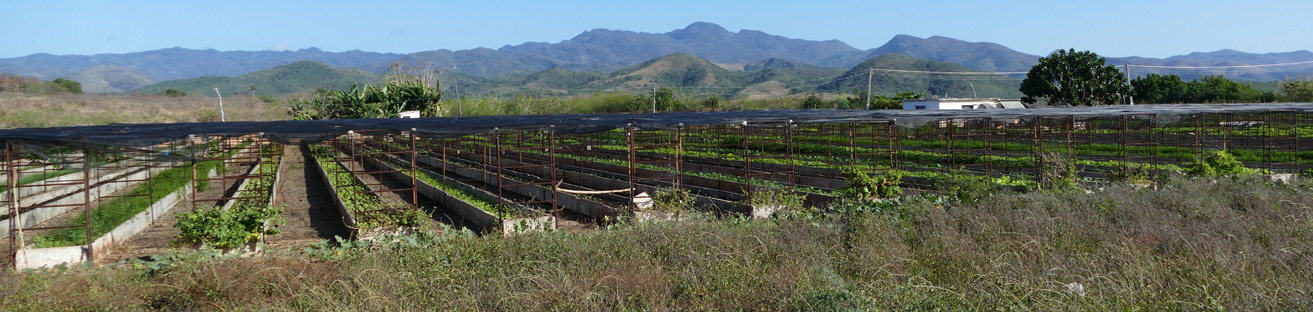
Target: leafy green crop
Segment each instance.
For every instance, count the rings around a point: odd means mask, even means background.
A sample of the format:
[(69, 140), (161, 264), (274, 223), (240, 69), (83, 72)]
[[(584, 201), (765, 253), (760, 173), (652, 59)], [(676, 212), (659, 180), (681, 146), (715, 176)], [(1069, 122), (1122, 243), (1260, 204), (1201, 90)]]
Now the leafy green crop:
[(393, 226), (417, 226), (423, 216), (421, 212), (415, 209), (409, 209), (405, 203), (386, 203), (376, 195), (369, 193), (367, 188), (357, 183), (351, 172), (333, 158), (332, 154), (326, 146), (316, 145), (311, 148), (312, 153), (329, 178), (330, 186), (335, 188), (339, 197), (346, 209), (355, 216), (359, 230), (364, 231), (375, 228)]
[(177, 214), (177, 221), (175, 225), (180, 231), (179, 240), (211, 246), (221, 249), (227, 249), (239, 247), (246, 243), (259, 241), (263, 235), (276, 235), (279, 231), (275, 228), (265, 229), (265, 224), (271, 221), (276, 222), (281, 221), (282, 207), (273, 207), (268, 203), (278, 167), (273, 149), (277, 146), (269, 145), (262, 153), (270, 156), (263, 156), (255, 171), (261, 178), (248, 181), (247, 187), (237, 197), (258, 196), (254, 198), (240, 198), (229, 210), (219, 206), (199, 208), (195, 211)]

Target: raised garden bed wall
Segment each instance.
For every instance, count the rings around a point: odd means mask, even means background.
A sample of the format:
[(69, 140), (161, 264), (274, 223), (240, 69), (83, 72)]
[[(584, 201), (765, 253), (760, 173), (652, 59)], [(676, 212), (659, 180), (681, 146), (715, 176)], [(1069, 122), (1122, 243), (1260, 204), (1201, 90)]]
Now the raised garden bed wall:
[[(555, 228), (555, 217), (537, 211), (520, 205), (497, 205), (498, 200), (496, 195), (426, 169), (416, 168), (405, 170), (394, 167), (391, 163), (406, 163), (394, 158), (391, 162), (376, 158), (367, 158), (366, 165), (386, 170), (396, 180), (404, 183), (414, 181), (419, 194), (431, 199), (465, 219), (486, 230), (496, 231), (504, 235), (513, 235), (517, 233), (550, 230)], [(453, 192), (459, 192), (474, 199), (462, 199), (463, 196), (454, 195)], [(418, 175), (426, 175), (427, 179), (418, 179)], [(427, 161), (429, 157), (421, 157), (422, 161)], [(425, 180), (436, 180), (432, 183)], [(470, 201), (479, 201), (477, 204)], [(455, 190), (447, 190), (448, 187)], [(496, 211), (500, 209), (507, 211)], [(444, 185), (434, 185), (439, 183)]]
[[(189, 185), (184, 185), (182, 189), (166, 196), (153, 203), (140, 212), (90, 243), (85, 245), (42, 248), (21, 248), (15, 254), (15, 269), (20, 270), (94, 261), (105, 255), (120, 244), (127, 242), (133, 236), (152, 224), (161, 216), (180, 203), (193, 193), (194, 189)], [(213, 175), (216, 171), (212, 169), (202, 174), (206, 176)]]
[[(4, 202), (0, 207), (4, 207), (4, 222), (0, 224), (0, 238), (9, 237), (16, 224), (27, 225), (35, 225), (46, 221), (75, 209), (83, 208), (84, 202), (93, 202), (123, 189), (132, 187), (144, 181), (149, 180), (152, 175), (169, 168), (165, 166), (155, 166), (157, 161), (144, 160), (127, 165), (117, 163), (55, 178), (58, 182), (47, 184), (56, 186), (51, 187), (32, 184), (14, 187), (14, 192), (0, 192), (0, 198)], [(11, 222), (10, 218), (16, 212), (19, 217)], [(13, 195), (27, 193), (27, 196)], [(92, 174), (87, 179), (87, 173)], [(11, 196), (17, 197), (13, 201)], [(23, 192), (30, 189), (32, 192)]]
[[(98, 200), (115, 200), (118, 196), (112, 195), (121, 190), (131, 188), (152, 179), (154, 175), (170, 168), (169, 153), (175, 150), (176, 144), (169, 143), (155, 146), (148, 149), (113, 152), (105, 151), (90, 153), (70, 153), (81, 158), (81, 172), (48, 179), (59, 181), (45, 186), (36, 183), (19, 186), (15, 180), (10, 181), (11, 187), (0, 193), (0, 198), (4, 199), (0, 205), (5, 211), (4, 222), (0, 224), (0, 237), (10, 238), (11, 256), (24, 244), (18, 243), (21, 235), (24, 239), (42, 235), (52, 230), (63, 231), (84, 228), (88, 240), (92, 233), (91, 222), (92, 212), (90, 204)], [(59, 216), (79, 210), (83, 210), (84, 225), (40, 225), (45, 222)], [(6, 150), (4, 168), (12, 171), (23, 164), (14, 160), (25, 156), (10, 145)], [(17, 196), (25, 188), (45, 188), (48, 191), (22, 196)], [(136, 196), (151, 196), (150, 193)], [(71, 161), (62, 165), (72, 165)], [(95, 166), (96, 162), (104, 165)]]
[[(311, 153), (315, 155), (317, 168), (329, 185), (329, 190), (346, 224), (358, 238), (369, 237), (377, 233), (404, 233), (410, 231), (410, 227), (418, 224), (402, 224), (396, 222), (406, 222), (406, 213), (419, 213), (417, 190), (413, 187), (401, 189), (388, 187), (381, 184), (367, 182), (360, 177), (368, 175), (383, 175), (388, 174), (387, 170), (369, 170), (363, 167), (364, 159), (385, 154), (365, 149), (357, 149), (362, 143), (363, 136), (357, 133), (351, 133), (340, 138), (311, 147)], [(406, 203), (384, 201), (378, 194), (400, 192), (411, 192), (410, 202)], [(363, 217), (368, 217), (370, 221), (365, 223)], [(402, 217), (402, 219), (393, 219), (393, 217)]]
[[(190, 166), (178, 161), (147, 160), (161, 164), (142, 171), (147, 174), (143, 179), (132, 181), (141, 184), (130, 193), (120, 196), (102, 196), (101, 206), (95, 208), (96, 221), (92, 220), (92, 210), (88, 203), (84, 205), (86, 219), (83, 225), (57, 226), (45, 228), (52, 230), (82, 227), (86, 229), (88, 243), (71, 246), (60, 246), (61, 236), (49, 242), (46, 248), (20, 248), (14, 254), (16, 268), (31, 268), (95, 260), (152, 224), (167, 211), (194, 194), (194, 186), (176, 177), (186, 170), (191, 170), (191, 175), (188, 179), (192, 181), (215, 175), (222, 163), (214, 161), (205, 161), (199, 154), (236, 153), (212, 149), (210, 145), (199, 147), (193, 144), (183, 149), (167, 150), (148, 154), (163, 159), (173, 159), (169, 155), (192, 153), (198, 161), (190, 162)], [(113, 214), (138, 212), (119, 221)], [(141, 201), (132, 198), (147, 198), (143, 206), (132, 206)], [(101, 210), (115, 210), (102, 217)], [(111, 228), (101, 226), (113, 224)], [(162, 195), (155, 192), (167, 192)], [(61, 233), (57, 231), (47, 235)]]

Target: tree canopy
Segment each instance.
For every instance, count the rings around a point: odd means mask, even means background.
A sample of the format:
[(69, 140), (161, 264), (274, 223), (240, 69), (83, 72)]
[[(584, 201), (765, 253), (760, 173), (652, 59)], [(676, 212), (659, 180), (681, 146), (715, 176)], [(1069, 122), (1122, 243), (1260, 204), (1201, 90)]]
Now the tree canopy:
[(1281, 85), (1281, 89), (1287, 101), (1296, 102), (1313, 102), (1313, 80), (1288, 80)]
[(1105, 65), (1106, 60), (1093, 52), (1069, 50), (1059, 50), (1047, 57), (1041, 57), (1038, 63), (1027, 74), (1020, 87), (1020, 91), (1025, 95), (1022, 99), (1023, 103), (1032, 104), (1043, 98), (1048, 105), (1065, 106), (1087, 106), (1117, 103), (1131, 91), (1121, 71), (1114, 66)]
[(1261, 91), (1249, 84), (1240, 83), (1221, 76), (1203, 76), (1196, 80), (1184, 81), (1177, 75), (1166, 75), (1150, 74), (1132, 80), (1133, 94), (1135, 102), (1145, 104), (1202, 103), (1239, 103), (1272, 102), (1276, 100), (1278, 96), (1274, 93)]

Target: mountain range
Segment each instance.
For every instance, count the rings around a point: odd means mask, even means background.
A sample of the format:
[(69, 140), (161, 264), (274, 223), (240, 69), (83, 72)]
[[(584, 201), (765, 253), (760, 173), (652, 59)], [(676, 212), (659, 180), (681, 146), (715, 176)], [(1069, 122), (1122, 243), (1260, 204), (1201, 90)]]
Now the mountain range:
[[(681, 53), (700, 58), (732, 71), (753, 71), (766, 62), (787, 60), (793, 66), (822, 70), (846, 70), (879, 56), (891, 53), (956, 64), (972, 70), (1000, 72), (1026, 72), (1041, 56), (1019, 52), (998, 44), (983, 42), (968, 42), (940, 36), (923, 38), (900, 34), (876, 49), (860, 50), (836, 40), (820, 41), (787, 38), (752, 30), (729, 31), (716, 24), (697, 22), (684, 28), (665, 33), (646, 33), (620, 30), (594, 29), (556, 43), (532, 42), (492, 49), (482, 48), (455, 51), (443, 49), (405, 54), (365, 52), (359, 50), (328, 52), (313, 48), (290, 51), (224, 51), (175, 48), (120, 54), (74, 55), (35, 54), (21, 57), (0, 59), (0, 72), (50, 79), (66, 77), (83, 83), (88, 92), (131, 90), (158, 81), (214, 76), (234, 77), (300, 61), (316, 61), (333, 67), (354, 68), (380, 73), (395, 61), (483, 78), (518, 73), (525, 75), (555, 68), (576, 73), (586, 72), (609, 73), (675, 53)], [(1256, 54), (1229, 50), (1211, 52), (1200, 52), (1166, 58), (1108, 57), (1109, 63), (1155, 66), (1233, 67), (1215, 67), (1210, 73), (1223, 73), (1236, 80), (1271, 81), (1313, 74), (1313, 66), (1242, 66), (1283, 63), (1313, 62), (1313, 53), (1305, 50), (1281, 53)], [(1170, 69), (1132, 66), (1132, 74), (1155, 73), (1172, 73)], [(1210, 72), (1187, 70), (1180, 73), (1186, 80)]]
[[(458, 94), (465, 97), (498, 96), (570, 96), (601, 93), (647, 93), (657, 87), (674, 89), (681, 94), (697, 97), (716, 95), (725, 98), (773, 98), (806, 93), (852, 93), (865, 90), (868, 74), (872, 74), (872, 93), (887, 95), (910, 90), (941, 96), (1019, 97), (1018, 81), (1001, 75), (984, 75), (970, 81), (927, 79), (917, 75), (908, 75), (897, 70), (952, 72), (974, 71), (957, 64), (920, 59), (900, 54), (888, 53), (863, 62), (848, 70), (822, 68), (779, 59), (728, 66), (683, 53), (674, 53), (610, 72), (572, 71), (557, 67), (535, 72), (527, 71), (512, 71), (489, 76), (477, 76), (441, 70), (434, 73), (449, 98)], [(381, 80), (380, 75), (353, 68), (335, 68), (317, 61), (300, 61), (235, 77), (210, 76), (166, 81), (135, 89), (134, 92), (155, 93), (168, 89), (176, 89), (192, 94), (211, 94), (216, 86), (226, 94), (247, 96), (252, 90), (261, 96), (282, 95), (322, 88), (345, 89), (356, 83), (375, 83)]]

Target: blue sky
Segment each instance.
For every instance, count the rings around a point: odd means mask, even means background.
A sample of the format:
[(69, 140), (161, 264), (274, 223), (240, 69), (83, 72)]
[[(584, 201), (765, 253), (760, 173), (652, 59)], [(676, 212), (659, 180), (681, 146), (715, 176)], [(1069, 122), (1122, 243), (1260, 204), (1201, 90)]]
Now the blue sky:
[(818, 40), (837, 39), (862, 50), (878, 47), (897, 34), (950, 37), (968, 41), (998, 43), (1025, 53), (1040, 54), (1063, 48), (1089, 50), (1105, 56), (1134, 56), (1159, 57), (1227, 49), (1258, 53), (1313, 50), (1313, 0), (1274, 1), (1049, 1), (1025, 0), (963, 1), (687, 1), (677, 0), (636, 2), (622, 1), (246, 1), (94, 1), (0, 0), (0, 18), (7, 27), (0, 27), (0, 59), (37, 53), (66, 54), (124, 53), (175, 47), (226, 50), (275, 50), (317, 47), (327, 51), (356, 50), (402, 53), (441, 49), (496, 48), (530, 41), (559, 42), (595, 27), (663, 34), (698, 21), (713, 22), (732, 31), (750, 29), (797, 39)]

